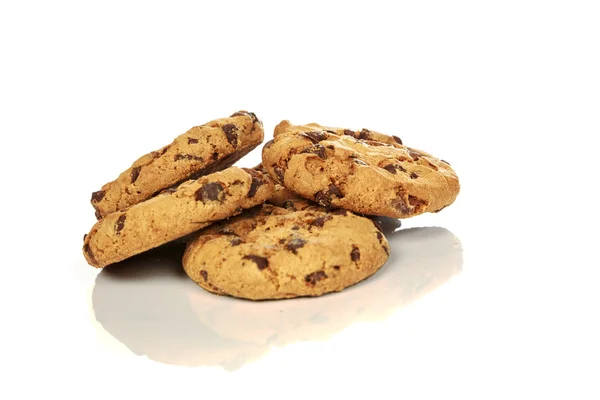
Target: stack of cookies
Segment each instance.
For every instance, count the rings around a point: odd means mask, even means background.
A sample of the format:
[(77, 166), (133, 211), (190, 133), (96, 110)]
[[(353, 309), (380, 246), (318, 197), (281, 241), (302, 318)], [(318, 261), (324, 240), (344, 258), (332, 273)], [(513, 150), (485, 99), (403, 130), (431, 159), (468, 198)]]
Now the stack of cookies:
[(367, 130), (355, 131), (312, 124), (296, 126), (285, 120), (275, 127), (274, 136), (262, 149), (262, 164), (254, 168), (239, 168), (231, 165), (262, 143), (264, 136), (262, 123), (252, 112), (240, 111), (227, 118), (218, 119), (193, 128), (176, 138), (172, 143), (137, 160), (115, 180), (93, 193), (91, 201), (99, 220), (84, 238), (83, 253), (88, 263), (95, 267), (104, 267), (165, 244), (179, 240), (187, 243), (183, 259), (183, 268), (189, 277), (210, 292), (255, 300), (315, 296), (344, 289), (372, 275), (385, 263), (391, 250), (385, 237), (378, 226), (369, 216), (407, 218), (427, 212), (437, 212), (454, 202), (460, 188), (457, 176), (448, 163), (422, 151), (405, 146), (399, 138)]

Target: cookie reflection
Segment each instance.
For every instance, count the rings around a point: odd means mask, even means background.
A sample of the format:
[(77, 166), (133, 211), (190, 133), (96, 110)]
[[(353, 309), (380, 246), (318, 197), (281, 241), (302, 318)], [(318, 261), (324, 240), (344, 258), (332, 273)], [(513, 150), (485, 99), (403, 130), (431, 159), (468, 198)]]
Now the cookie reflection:
[(396, 230), (398, 226), (397, 220), (378, 221), (383, 227), (392, 249), (389, 261), (373, 277), (341, 292), (318, 297), (275, 301), (254, 302), (213, 295), (200, 288), (185, 275), (181, 266), (181, 246), (163, 249), (105, 269), (97, 277), (92, 297), (93, 306), (96, 318), (103, 328), (137, 355), (142, 355), (159, 362), (188, 366), (219, 365), (231, 371), (266, 354), (272, 346), (282, 346), (302, 340), (325, 340), (356, 321), (374, 321), (383, 319), (399, 308), (414, 301), (447, 281), (462, 269), (462, 250), (459, 240), (445, 228), (417, 228)]

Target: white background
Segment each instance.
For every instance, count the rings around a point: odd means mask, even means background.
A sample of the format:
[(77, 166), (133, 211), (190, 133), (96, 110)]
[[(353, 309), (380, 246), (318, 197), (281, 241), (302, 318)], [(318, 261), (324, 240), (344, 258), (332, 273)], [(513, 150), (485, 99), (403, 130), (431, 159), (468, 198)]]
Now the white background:
[[(600, 130), (600, 12), (596, 1), (259, 2), (63, 2), (3, 1), (0, 6), (0, 134), (2, 183), (1, 336), (1, 399), (56, 395), (84, 398), (343, 398), (600, 398), (600, 310), (596, 141)], [(440, 213), (406, 220), (402, 227), (439, 226), (438, 235), (390, 235), (394, 257), (372, 280), (335, 297), (267, 306), (217, 299), (174, 275), (149, 277), (146, 281), (108, 278), (86, 264), (81, 253), (82, 237), (95, 221), (89, 195), (130, 165), (136, 157), (165, 145), (189, 128), (241, 109), (253, 111), (263, 120), (268, 138), (279, 120), (375, 130), (401, 136), (405, 143), (450, 161), (461, 179), (462, 190), (455, 204)], [(228, 336), (217, 347), (195, 332), (199, 322), (217, 337)], [(434, 268), (417, 280), (394, 273)], [(261, 156), (257, 150), (239, 163), (252, 167)], [(269, 325), (265, 332), (254, 332), (261, 322)]]

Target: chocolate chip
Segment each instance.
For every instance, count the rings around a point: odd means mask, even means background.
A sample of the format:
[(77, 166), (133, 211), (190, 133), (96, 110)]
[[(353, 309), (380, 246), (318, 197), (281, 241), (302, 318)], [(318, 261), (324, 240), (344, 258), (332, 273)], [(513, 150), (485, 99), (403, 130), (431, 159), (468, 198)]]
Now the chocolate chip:
[(141, 166), (137, 167), (132, 168), (131, 173), (131, 183), (134, 183), (138, 179), (141, 168)]
[(381, 245), (383, 240), (383, 235), (382, 233), (378, 231), (379, 232), (376, 232), (377, 237), (380, 243)]
[(284, 238), (282, 238), (277, 241), (279, 242), (277, 243), (282, 244), (286, 242), (286, 239)]
[(332, 267), (336, 270), (340, 270), (340, 266), (338, 265)]
[(360, 251), (358, 247), (354, 245), (353, 244), (353, 248), (350, 254), (351, 258), (352, 261), (356, 261), (360, 260)]
[(331, 183), (328, 188), (328, 189), (315, 193), (314, 197), (316, 202), (323, 206), (327, 207), (331, 206), (332, 196), (335, 196), (339, 198), (343, 198), (343, 195), (338, 187)]
[(297, 254), (297, 249), (302, 248), (306, 243), (306, 241), (300, 238), (294, 238), (290, 240), (286, 246), (286, 249), (294, 254)]
[(205, 280), (203, 281), (207, 281), (208, 275), (207, 271), (205, 270), (201, 270), (200, 273), (202, 277)]
[(315, 193), (315, 201), (321, 205), (325, 207), (329, 207), (331, 204), (331, 199), (327, 194), (327, 190), (322, 190), (319, 192)]
[(238, 134), (236, 133), (238, 129), (235, 125), (231, 124), (227, 124), (222, 127), (222, 129), (224, 132), (226, 136), (228, 141), (233, 147), (237, 147), (237, 144)]
[(324, 271), (317, 271), (312, 273), (305, 276), (305, 282), (311, 286), (315, 286), (317, 282), (328, 277)]
[(240, 111), (231, 115), (231, 117), (244, 116), (248, 116), (252, 118), (253, 122), (257, 122), (259, 121), (257, 117), (254, 113), (245, 111)]
[(230, 228), (223, 228), (217, 233), (224, 235), (235, 235), (235, 232)]
[(198, 139), (194, 138), (188, 138), (188, 145), (192, 144), (196, 144), (200, 141)]
[(125, 214), (121, 214), (123, 215), (120, 215), (116, 222), (116, 232), (118, 235), (123, 228), (124, 228), (124, 224), (126, 219), (126, 215)]
[(319, 157), (324, 160), (327, 158), (325, 152), (325, 148), (320, 144), (315, 144), (313, 145), (308, 147), (302, 150), (301, 153), (310, 153), (315, 154)]
[(223, 185), (216, 182), (213, 182), (205, 184), (197, 191), (195, 196), (197, 201), (202, 201), (202, 202), (218, 200), (220, 194), (224, 189)]
[(91, 197), (91, 201), (95, 203), (99, 202), (100, 201), (104, 198), (105, 194), (105, 191), (101, 190), (102, 191), (93, 192)]
[(253, 176), (249, 191), (248, 192), (247, 197), (252, 199), (255, 195), (259, 187), (263, 185), (265, 183), (260, 179), (258, 178)]
[(212, 160), (214, 161), (218, 160), (219, 156), (220, 155), (216, 152), (214, 152), (211, 157)]
[(98, 210), (95, 211), (95, 215), (97, 219), (97, 220), (101, 220), (103, 218), (101, 214)]
[(442, 159), (440, 159), (440, 161), (446, 163), (448, 165), (449, 165), (451, 164), (447, 161)]
[(83, 247), (83, 251), (88, 254), (88, 256), (92, 264), (97, 264), (97, 260), (96, 260), (94, 255), (89, 246), (89, 244), (85, 244)]
[(83, 239), (85, 243), (85, 240), (87, 236), (87, 234), (84, 234)]
[(231, 247), (232, 246), (237, 246), (244, 242), (242, 240), (240, 237), (237, 236), (230, 240)]
[(150, 154), (152, 154), (153, 158), (157, 158), (165, 154), (165, 153), (170, 147), (170, 145), (168, 145), (157, 151), (154, 151)]
[(382, 168), (393, 174), (396, 174), (396, 166), (394, 164), (390, 164), (385, 166)]
[(419, 159), (422, 155), (420, 153), (413, 150), (409, 150), (409, 154), (413, 159), (414, 161), (418, 161)]
[(408, 201), (411, 206), (416, 207), (427, 204), (425, 203), (427, 202), (423, 200), (418, 198), (418, 197), (411, 195), (408, 196)]
[(274, 165), (273, 168), (275, 174), (279, 182), (279, 183), (283, 184), (284, 182), (284, 176), (285, 172), (284, 171), (281, 167)]
[(299, 226), (294, 226), (290, 229), (295, 230), (299, 230)]
[(394, 199), (391, 203), (391, 205), (403, 214), (408, 214), (412, 211), (411, 210), (404, 201), (403, 199)]
[(344, 133), (344, 135), (355, 137), (356, 136), (355, 132), (351, 130), (345, 129), (343, 133)]
[(401, 145), (403, 144), (402, 140), (397, 136), (393, 136), (391, 137), (395, 140), (394, 141)]
[(415, 179), (418, 178), (418, 174), (414, 173), (416, 172), (411, 172), (410, 177), (411, 179)]
[(308, 138), (315, 143), (322, 141), (326, 139), (326, 134), (325, 136), (324, 132), (318, 131), (310, 131), (308, 132), (304, 132), (300, 134)]
[(335, 185), (334, 184), (330, 184), (328, 190), (331, 195), (334, 195), (338, 197), (339, 198), (344, 197), (342, 193), (339, 188)]
[(333, 219), (333, 217), (329, 215), (323, 215), (325, 216), (320, 216), (318, 217), (310, 223), (311, 226), (322, 227), (324, 226), (325, 222), (329, 221), (329, 220)]
[(436, 171), (438, 171), (438, 169), (437, 165), (436, 165), (432, 163), (428, 160), (426, 160), (426, 161), (430, 168), (431, 168)]
[(366, 140), (370, 138), (370, 131), (366, 129), (362, 129), (359, 134), (358, 137), (358, 139), (361, 139)]
[(397, 170), (399, 170), (403, 172), (407, 172), (406, 169), (401, 166), (397, 164), (390, 164), (385, 166), (382, 168), (393, 174), (397, 174)]
[(203, 160), (203, 158), (198, 156), (187, 154), (176, 154), (174, 157), (174, 161), (185, 160), (193, 160), (202, 162)]
[(252, 261), (256, 264), (258, 269), (262, 271), (263, 270), (268, 267), (268, 260), (265, 258), (260, 256), (252, 255), (247, 255), (242, 258)]

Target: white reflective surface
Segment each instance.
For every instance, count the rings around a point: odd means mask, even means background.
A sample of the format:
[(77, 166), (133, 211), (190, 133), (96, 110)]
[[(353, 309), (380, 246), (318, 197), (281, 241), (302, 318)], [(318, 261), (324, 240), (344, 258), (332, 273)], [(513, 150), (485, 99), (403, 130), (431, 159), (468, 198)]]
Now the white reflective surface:
[(462, 249), (459, 240), (445, 228), (423, 228), (403, 229), (386, 234), (394, 251), (388, 263), (373, 277), (342, 292), (320, 297), (279, 301), (254, 302), (216, 296), (198, 288), (182, 271), (180, 262), (168, 258), (174, 254), (165, 254), (140, 258), (105, 269), (97, 276), (92, 294), (92, 301), (95, 317), (105, 330), (134, 353), (163, 363), (188, 366), (217, 365), (231, 371), (266, 355), (272, 346), (281, 347), (301, 341), (325, 341), (357, 321), (383, 321), (400, 308), (409, 304), (448, 281), (462, 270)]

